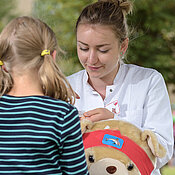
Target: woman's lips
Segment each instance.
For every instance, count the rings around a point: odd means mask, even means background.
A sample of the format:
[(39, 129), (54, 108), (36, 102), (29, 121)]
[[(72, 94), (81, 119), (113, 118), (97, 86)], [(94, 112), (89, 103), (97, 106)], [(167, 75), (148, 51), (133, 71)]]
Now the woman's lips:
[(101, 68), (101, 66), (88, 66), (88, 69), (93, 71), (97, 70)]

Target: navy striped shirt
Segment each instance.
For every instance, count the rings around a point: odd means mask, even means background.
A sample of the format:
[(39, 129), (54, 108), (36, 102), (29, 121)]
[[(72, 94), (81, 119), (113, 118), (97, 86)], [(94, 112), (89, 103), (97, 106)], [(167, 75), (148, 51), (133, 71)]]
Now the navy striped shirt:
[(75, 107), (63, 101), (44, 96), (35, 96), (17, 97), (5, 95), (0, 98), (0, 175), (24, 175), (22, 174), (32, 175), (84, 175), (88, 174), (83, 145), (79, 118), (77, 110)]

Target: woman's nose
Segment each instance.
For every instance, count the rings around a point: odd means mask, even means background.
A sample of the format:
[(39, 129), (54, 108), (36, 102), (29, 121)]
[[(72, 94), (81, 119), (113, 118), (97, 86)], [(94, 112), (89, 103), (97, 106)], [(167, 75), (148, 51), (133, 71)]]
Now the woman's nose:
[(95, 50), (90, 50), (88, 60), (89, 64), (94, 64), (98, 62), (98, 58), (97, 53)]

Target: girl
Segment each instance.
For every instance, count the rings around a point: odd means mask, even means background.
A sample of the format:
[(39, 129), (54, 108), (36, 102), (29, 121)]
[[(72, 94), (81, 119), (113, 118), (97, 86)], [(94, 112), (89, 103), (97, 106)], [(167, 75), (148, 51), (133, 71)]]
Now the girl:
[(44, 23), (38, 19), (27, 17), (18, 17), (10, 22), (4, 29), (0, 36), (0, 123), (0, 174), (18, 174), (45, 175), (54, 174), (59, 175), (63, 174), (82, 175), (88, 174), (86, 164), (82, 140), (78, 113), (75, 107), (71, 105), (73, 103), (72, 96), (72, 89), (58, 67), (55, 60), (56, 56), (56, 49), (60, 53), (54, 32)]

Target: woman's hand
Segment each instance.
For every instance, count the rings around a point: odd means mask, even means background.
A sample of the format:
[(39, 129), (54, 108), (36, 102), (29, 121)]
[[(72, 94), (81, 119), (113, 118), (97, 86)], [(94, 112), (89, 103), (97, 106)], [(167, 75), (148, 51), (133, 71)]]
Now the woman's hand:
[(96, 109), (88, 111), (83, 114), (85, 116), (82, 118), (86, 117), (87, 119), (93, 121), (91, 122), (96, 122), (102, 120), (110, 119), (114, 118), (114, 114), (112, 112), (105, 108), (96, 108)]

